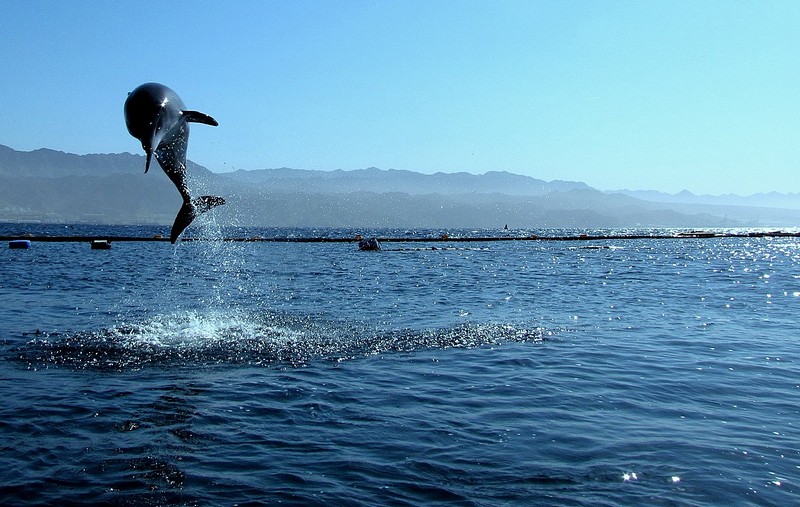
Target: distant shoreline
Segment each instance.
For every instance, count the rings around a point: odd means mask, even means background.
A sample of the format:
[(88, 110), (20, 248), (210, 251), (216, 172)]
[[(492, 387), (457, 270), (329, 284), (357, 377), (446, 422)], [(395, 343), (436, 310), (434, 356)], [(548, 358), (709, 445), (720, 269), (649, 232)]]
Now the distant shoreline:
[[(586, 241), (609, 240), (664, 239), (733, 238), (800, 237), (800, 232), (771, 231), (767, 232), (721, 233), (699, 231), (692, 231), (666, 235), (644, 235), (640, 234), (630, 235), (592, 235), (584, 234), (565, 236), (542, 236), (538, 235), (522, 236), (463, 237), (443, 235), (438, 237), (375, 237), (378, 241), (387, 243), (430, 242), (484, 242), (507, 241)], [(0, 236), (0, 241), (28, 240), (32, 242), (90, 242), (94, 241), (125, 242), (169, 242), (169, 237), (155, 236), (151, 237), (106, 235), (100, 236), (54, 236), (44, 235), (40, 236), (28, 234), (25, 235)], [(241, 242), (275, 242), (298, 243), (352, 243), (360, 241), (361, 237), (269, 237), (253, 236), (249, 237), (205, 238), (189, 237), (180, 240), (185, 242), (206, 241)]]

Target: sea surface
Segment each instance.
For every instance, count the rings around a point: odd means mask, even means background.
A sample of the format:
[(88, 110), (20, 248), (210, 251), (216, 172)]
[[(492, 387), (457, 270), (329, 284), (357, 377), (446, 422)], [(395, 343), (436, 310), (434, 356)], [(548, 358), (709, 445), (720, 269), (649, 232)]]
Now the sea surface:
[[(112, 242), (111, 250), (92, 250), (86, 242), (34, 242), (29, 250), (0, 249), (0, 505), (451, 505), (468, 506), (799, 505), (800, 497), (800, 238), (704, 238), (561, 241), (438, 242), (440, 234), (486, 236), (486, 231), (227, 230), (212, 224), (193, 227), (186, 233), (205, 240), (178, 242)], [(350, 237), (356, 233), (432, 239), (428, 242), (384, 242), (381, 252), (360, 252), (352, 242), (227, 242), (223, 236)], [(0, 224), (0, 234), (109, 235), (150, 237), (166, 228)], [(585, 231), (535, 231), (539, 236), (575, 234)]]

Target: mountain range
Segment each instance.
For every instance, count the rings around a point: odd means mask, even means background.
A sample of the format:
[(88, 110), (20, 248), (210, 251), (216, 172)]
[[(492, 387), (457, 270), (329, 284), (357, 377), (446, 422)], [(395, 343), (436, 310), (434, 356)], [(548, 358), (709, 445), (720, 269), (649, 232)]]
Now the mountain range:
[[(800, 194), (757, 194), (750, 196), (698, 196), (685, 191), (673, 195), (652, 191), (627, 191), (602, 192), (576, 181), (547, 181), (503, 171), (493, 171), (478, 175), (463, 173), (424, 174), (406, 170), (376, 169), (318, 171), (284, 168), (215, 173), (193, 162), (188, 162), (189, 185), (194, 195), (222, 195), (228, 203), (212, 212), (220, 223), (237, 226), (310, 227), (392, 227), (473, 228), (612, 227), (723, 227), (746, 226), (784, 227), (800, 225)], [(177, 191), (157, 165), (145, 176), (145, 157), (128, 153), (78, 155), (47, 149), (24, 152), (0, 144), (0, 221), (84, 222), (110, 224), (171, 224), (182, 201)]]

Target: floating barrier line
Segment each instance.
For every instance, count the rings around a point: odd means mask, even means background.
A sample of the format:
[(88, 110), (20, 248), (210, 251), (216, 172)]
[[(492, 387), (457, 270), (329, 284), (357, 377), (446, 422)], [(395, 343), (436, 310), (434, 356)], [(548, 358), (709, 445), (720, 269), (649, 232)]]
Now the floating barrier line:
[[(592, 241), (617, 240), (662, 239), (733, 238), (800, 237), (800, 232), (791, 232), (774, 231), (770, 232), (728, 233), (691, 232), (666, 235), (590, 235), (584, 234), (569, 236), (506, 236), (484, 237), (375, 237), (379, 242), (394, 243), (423, 242), (485, 242), (508, 241)], [(168, 237), (101, 236), (49, 236), (20, 235), (16, 236), (0, 236), (0, 241), (27, 240), (34, 242), (90, 242), (97, 241), (120, 242), (170, 242)], [(322, 243), (356, 243), (362, 238), (348, 237), (254, 237), (232, 237), (219, 239), (190, 237), (182, 238), (182, 242), (203, 241), (252, 242)]]

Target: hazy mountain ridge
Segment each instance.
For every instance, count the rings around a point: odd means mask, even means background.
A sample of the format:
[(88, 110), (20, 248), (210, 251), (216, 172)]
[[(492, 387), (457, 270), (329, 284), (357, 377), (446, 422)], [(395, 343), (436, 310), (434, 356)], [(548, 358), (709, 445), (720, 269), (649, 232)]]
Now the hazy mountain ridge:
[(579, 182), (557, 181), (548, 182), (503, 171), (491, 171), (481, 175), (476, 175), (464, 172), (424, 174), (410, 171), (393, 169), (383, 170), (372, 168), (349, 171), (338, 170), (332, 171), (314, 171), (283, 168), (245, 171), (241, 170), (221, 175), (236, 181), (251, 183), (264, 183), (283, 190), (296, 190), (309, 191), (308, 184), (323, 192), (352, 192), (356, 191), (387, 192), (405, 192), (413, 195), (433, 193), (447, 195), (474, 192), (479, 189), (488, 193), (502, 193), (508, 195), (545, 195), (552, 191), (563, 191), (575, 189), (589, 189), (587, 185)]
[[(369, 227), (515, 227), (705, 227), (759, 225), (764, 226), (795, 226), (800, 224), (800, 210), (694, 202), (668, 202), (669, 194), (658, 193), (650, 201), (639, 197), (650, 193), (620, 192), (600, 192), (581, 182), (541, 180), (497, 170), (480, 175), (465, 173), (424, 174), (405, 170), (371, 168), (351, 171), (313, 171), (285, 168), (215, 173), (189, 161), (190, 185), (195, 195), (211, 194), (224, 196), (228, 204), (213, 211), (222, 223), (246, 226)], [(32, 220), (70, 222), (171, 224), (180, 205), (180, 196), (158, 165), (144, 175), (144, 156), (127, 153), (78, 155), (45, 149), (22, 152), (0, 145), (0, 221)]]
[[(137, 172), (144, 173), (145, 163), (145, 156), (128, 153), (108, 154), (92, 154), (80, 155), (44, 148), (27, 152), (15, 150), (0, 144), (0, 175), (15, 177), (30, 177), (57, 178), (69, 175), (76, 176), (96, 176), (101, 177), (119, 173), (132, 173)], [(187, 162), (191, 170), (210, 173), (207, 169), (192, 162)]]
[(641, 191), (623, 190), (606, 191), (608, 193), (625, 195), (652, 202), (692, 204), (711, 204), (731, 206), (754, 206), (793, 209), (800, 209), (800, 193), (780, 193), (775, 191), (766, 193), (756, 193), (746, 196), (741, 196), (734, 194), (710, 195), (697, 195), (686, 190), (672, 194), (651, 190)]

